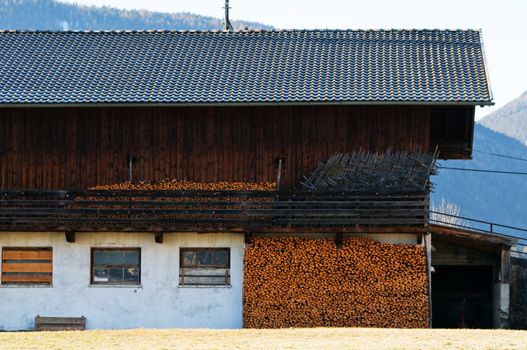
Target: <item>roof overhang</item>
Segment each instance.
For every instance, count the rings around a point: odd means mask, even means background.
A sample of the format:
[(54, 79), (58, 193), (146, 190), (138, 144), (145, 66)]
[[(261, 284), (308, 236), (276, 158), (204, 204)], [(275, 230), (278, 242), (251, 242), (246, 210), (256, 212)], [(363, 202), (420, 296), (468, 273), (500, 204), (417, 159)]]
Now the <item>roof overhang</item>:
[(481, 107), (494, 105), (494, 102), (434, 102), (404, 101), (343, 101), (321, 102), (316, 101), (310, 102), (293, 102), (238, 102), (234, 103), (220, 102), (214, 102), (192, 103), (188, 102), (182, 103), (140, 103), (138, 102), (110, 103), (32, 103), (0, 104), (0, 108), (42, 108), (79, 107), (247, 107), (270, 106), (338, 106), (342, 105), (353, 106), (467, 106), (481, 106)]

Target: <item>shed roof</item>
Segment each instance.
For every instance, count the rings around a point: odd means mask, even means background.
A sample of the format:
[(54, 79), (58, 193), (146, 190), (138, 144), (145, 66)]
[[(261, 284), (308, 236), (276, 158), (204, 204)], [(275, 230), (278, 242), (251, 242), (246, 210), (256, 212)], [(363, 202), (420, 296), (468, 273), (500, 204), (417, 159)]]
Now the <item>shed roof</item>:
[(452, 226), (441, 224), (430, 224), (430, 232), (436, 235), (480, 242), (480, 243), (493, 244), (502, 244), (511, 246), (517, 243), (519, 239), (515, 237), (503, 234), (493, 233), (475, 229)]
[(484, 105), (492, 104), (480, 32), (471, 30), (331, 30), (210, 31), (0, 31), (0, 105), (67, 104), (281, 104), (371, 104), (378, 103), (401, 104), (451, 104)]

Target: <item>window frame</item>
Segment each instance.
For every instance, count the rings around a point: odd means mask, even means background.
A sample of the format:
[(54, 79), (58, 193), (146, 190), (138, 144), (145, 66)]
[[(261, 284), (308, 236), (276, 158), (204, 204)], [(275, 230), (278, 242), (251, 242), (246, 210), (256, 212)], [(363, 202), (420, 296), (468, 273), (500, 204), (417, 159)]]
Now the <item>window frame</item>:
[[(220, 287), (231, 286), (231, 247), (180, 247), (179, 252), (179, 271), (178, 286), (183, 287), (187, 286), (190, 287)], [(201, 252), (205, 251), (207, 252), (222, 251), (227, 252), (227, 265), (207, 265), (203, 266), (193, 265), (186, 265), (184, 262), (184, 253), (189, 251), (194, 252)], [(209, 270), (213, 269), (222, 270), (226, 270), (225, 279), (225, 283), (185, 283), (185, 276), (184, 269)], [(222, 275), (213, 276), (207, 275), (203, 277), (216, 278), (223, 277), (223, 273)]]
[[(113, 247), (109, 248), (105, 247), (92, 247), (90, 254), (90, 285), (95, 286), (137, 286), (141, 285), (142, 269), (141, 265), (142, 261), (141, 255), (142, 251), (140, 247)], [(105, 267), (109, 268), (114, 267), (120, 267), (124, 268), (129, 267), (137, 267), (139, 271), (139, 276), (138, 281), (134, 281), (128, 282), (124, 281), (114, 282), (110, 282), (108, 277), (108, 282), (94, 281), (94, 269), (97, 267)], [(124, 264), (116, 265), (95, 265), (95, 251), (103, 251), (107, 252), (116, 251), (134, 251), (138, 252), (138, 265), (129, 265)]]
[[(52, 287), (53, 285), (54, 256), (53, 251), (53, 247), (45, 246), (26, 246), (22, 247), (18, 246), (2, 246), (1, 253), (1, 268), (0, 285), (5, 286), (14, 286), (29, 287), (33, 286), (46, 287)], [(12, 281), (8, 282), (4, 281), (4, 276), (9, 276), (5, 270), (4, 266), (11, 264), (50, 264), (50, 271), (29, 271), (25, 272), (30, 277), (32, 273), (36, 276), (49, 276), (49, 281), (21, 281), (23, 282)], [(4, 253), (7, 251), (43, 251), (50, 252), (50, 259), (4, 259)], [(24, 272), (21, 272), (14, 271), (12, 272), (19, 275), (17, 276), (24, 276)], [(5, 263), (4, 260), (15, 261), (19, 261), (16, 263)]]

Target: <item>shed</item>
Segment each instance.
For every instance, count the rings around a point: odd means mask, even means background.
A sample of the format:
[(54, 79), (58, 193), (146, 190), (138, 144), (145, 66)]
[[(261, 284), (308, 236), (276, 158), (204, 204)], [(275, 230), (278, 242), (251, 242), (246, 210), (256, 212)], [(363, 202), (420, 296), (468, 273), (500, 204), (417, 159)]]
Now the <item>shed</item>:
[(431, 290), (432, 296), (432, 325), (436, 328), (509, 328), (509, 306), (511, 278), (511, 247), (517, 243), (517, 238), (454, 226), (432, 224), (430, 230), (432, 234), (431, 241), (431, 262), (432, 268)]

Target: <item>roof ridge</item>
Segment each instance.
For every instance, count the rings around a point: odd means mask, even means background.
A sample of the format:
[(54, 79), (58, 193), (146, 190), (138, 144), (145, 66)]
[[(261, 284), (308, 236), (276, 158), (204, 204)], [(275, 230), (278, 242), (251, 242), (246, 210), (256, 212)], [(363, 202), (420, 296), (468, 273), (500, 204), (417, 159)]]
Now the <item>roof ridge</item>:
[(290, 33), (288, 32), (297, 33), (303, 32), (308, 33), (320, 33), (367, 32), (427, 32), (441, 32), (445, 33), (464, 32), (480, 32), (482, 29), (472, 29), (468, 28), (464, 29), (432, 29), (428, 28), (416, 29), (399, 29), (395, 28), (387, 29), (382, 28), (378, 29), (246, 29), (230, 31), (221, 29), (213, 30), (185, 30), (163, 29), (140, 29), (112, 30), (104, 29), (98, 30), (94, 29), (90, 30), (50, 30), (28, 29), (0, 29), (0, 34), (7, 33), (117, 33), (115, 34), (122, 33), (244, 33), (249, 32), (268, 33)]

